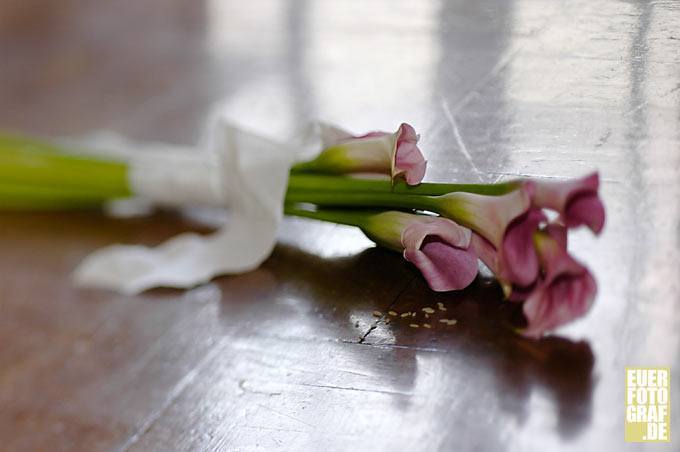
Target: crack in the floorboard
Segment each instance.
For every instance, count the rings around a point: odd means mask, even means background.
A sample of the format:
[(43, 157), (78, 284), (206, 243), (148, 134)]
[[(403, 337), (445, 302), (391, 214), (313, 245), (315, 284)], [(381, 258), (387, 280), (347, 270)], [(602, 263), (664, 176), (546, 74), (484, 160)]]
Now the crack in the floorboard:
[(404, 293), (411, 285), (416, 278), (416, 276), (414, 275), (386, 308), (386, 313), (383, 313), (369, 328), (359, 340), (357, 344), (363, 344), (366, 339), (370, 334), (373, 331), (377, 328), (378, 324), (386, 318), (387, 314), (386, 314), (397, 302)]

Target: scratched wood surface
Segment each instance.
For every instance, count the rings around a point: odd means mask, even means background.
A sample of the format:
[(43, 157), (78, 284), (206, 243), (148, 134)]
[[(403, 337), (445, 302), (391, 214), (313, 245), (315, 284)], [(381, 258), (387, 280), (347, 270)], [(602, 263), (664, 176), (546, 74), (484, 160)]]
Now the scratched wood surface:
[[(241, 125), (277, 137), (289, 136), (310, 119), (323, 118), (357, 131), (394, 128), (401, 120), (411, 122), (422, 135), (422, 148), (430, 163), (428, 180), (493, 181), (520, 174), (541, 177), (576, 176), (598, 167), (609, 221), (600, 240), (578, 231), (570, 245), (574, 253), (591, 266), (600, 288), (591, 314), (544, 340), (527, 342), (504, 327), (511, 312), (494, 281), (482, 277), (463, 293), (434, 294), (399, 256), (375, 248), (354, 229), (302, 220), (287, 219), (273, 255), (260, 269), (240, 276), (224, 277), (189, 291), (155, 290), (133, 297), (71, 287), (68, 274), (89, 251), (114, 242), (155, 244), (184, 230), (208, 231), (190, 216), (167, 212), (128, 220), (110, 218), (99, 212), (0, 214), (0, 449), (5, 450), (546, 450), (641, 450), (646, 446), (623, 443), (624, 366), (671, 366), (671, 404), (680, 408), (680, 181), (680, 4), (676, 1), (541, 1), (537, 0), (429, 1), (180, 1), (1, 0), (0, 5), (0, 128), (50, 136), (79, 135), (105, 128), (137, 138), (192, 144), (200, 137), (203, 120), (217, 108)], [(408, 327), (410, 320), (373, 317), (373, 310), (404, 312), (439, 303), (447, 310), (432, 315), (432, 329)], [(672, 414), (671, 436), (680, 434), (680, 416)], [(649, 450), (677, 450), (676, 444), (652, 445)], [(451, 326), (436, 321), (442, 318), (459, 320)]]

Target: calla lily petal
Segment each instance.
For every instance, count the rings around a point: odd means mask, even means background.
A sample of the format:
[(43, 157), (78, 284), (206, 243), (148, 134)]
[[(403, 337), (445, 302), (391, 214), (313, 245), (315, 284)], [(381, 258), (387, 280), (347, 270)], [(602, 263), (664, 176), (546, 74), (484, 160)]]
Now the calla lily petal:
[(494, 274), (498, 275), (500, 272), (501, 266), (496, 248), (486, 239), (475, 232), (472, 232), (470, 246), (475, 252), (478, 257)]
[(498, 251), (490, 242), (480, 235), (474, 232), (473, 231), (471, 239), (470, 246), (478, 257), (494, 274), (498, 280), (505, 296), (510, 297), (513, 292), (513, 286), (503, 275), (504, 273)]
[[(322, 146), (324, 149), (339, 144), (341, 142), (357, 138), (349, 132), (343, 129), (328, 123), (319, 123), (319, 132)], [(369, 132), (366, 136), (370, 136)]]
[(599, 174), (596, 172), (579, 179), (556, 182), (550, 181), (534, 181), (528, 182), (535, 185), (535, 190), (532, 200), (535, 207), (542, 208), (548, 208), (559, 212), (563, 220), (568, 227), (576, 227), (584, 224), (590, 228), (594, 233), (599, 234), (604, 226), (605, 218), (605, 211), (604, 206), (598, 194), (599, 184)]
[(467, 287), (475, 278), (478, 270), (477, 257), (473, 250), (469, 247), (472, 235), (471, 231), (448, 219), (437, 217), (425, 217), (421, 216), (419, 221), (414, 221), (403, 230), (401, 240), (404, 247), (404, 258), (415, 265), (421, 272), (431, 288), (436, 291), (444, 291), (457, 290)]
[(407, 184), (412, 185), (416, 185), (420, 183), (424, 177), (426, 169), (427, 163), (419, 149), (417, 143), (419, 138), (412, 126), (403, 122), (396, 133), (395, 149), (392, 161), (392, 176), (393, 180), (399, 176), (403, 176)]
[(436, 291), (458, 290), (466, 287), (475, 279), (478, 269), (477, 255), (471, 247), (472, 231), (446, 218), (427, 215), (420, 215), (397, 211), (387, 211), (368, 216), (362, 223), (362, 229), (367, 236), (384, 247), (402, 252), (405, 259), (415, 265), (421, 272), (431, 288)]
[(539, 209), (531, 209), (533, 187), (532, 183), (525, 183), (518, 189), (502, 196), (489, 196), (457, 192), (442, 196), (443, 200), (442, 213), (455, 219), (487, 240), (497, 254), (493, 267), (488, 263), (505, 288), (510, 284), (530, 286), (538, 276), (539, 266), (533, 244), (533, 235), (540, 223), (547, 219)]
[(553, 329), (585, 314), (591, 306), (597, 291), (596, 282), (588, 270), (572, 258), (549, 233), (536, 233), (536, 244), (538, 253), (545, 271), (545, 276), (525, 302), (523, 306), (523, 311), (529, 325), (522, 333), (529, 337), (539, 337), (546, 331)]
[(453, 218), (462, 225), (471, 229), (486, 239), (497, 249), (501, 249), (507, 228), (513, 220), (525, 214), (531, 206), (533, 187), (531, 183), (527, 182), (517, 189), (503, 195), (491, 196), (460, 192), (455, 192), (440, 196), (440, 208), (442, 215)]
[(558, 248), (566, 252), (567, 250), (568, 241), (567, 228), (563, 225), (559, 223), (555, 222), (551, 222), (545, 226), (541, 231), (546, 234), (554, 241)]
[[(565, 253), (567, 252), (567, 228), (561, 224), (552, 222), (541, 229), (541, 232), (545, 234), (553, 240), (558, 249)], [(512, 285), (507, 296), (508, 300), (513, 301), (524, 301), (528, 299), (539, 286), (540, 278), (536, 279), (529, 285), (524, 286), (516, 284)], [(532, 241), (533, 237), (535, 230), (532, 234)]]
[(568, 227), (576, 227), (584, 224), (592, 230), (595, 234), (599, 234), (603, 228), (605, 220), (605, 210), (602, 202), (596, 193), (588, 193), (575, 196), (572, 199), (567, 205), (564, 215)]
[(459, 290), (468, 286), (476, 277), (478, 270), (477, 257), (473, 250), (460, 248), (451, 245), (447, 242), (436, 237), (432, 237), (425, 240), (419, 249), (408, 248), (404, 252), (404, 258), (415, 265), (420, 271), (431, 289), (437, 291), (444, 291)]
[(503, 269), (503, 276), (514, 284), (521, 286), (530, 286), (536, 279), (539, 272), (539, 261), (534, 246), (533, 238), (539, 224), (547, 219), (540, 209), (530, 209), (528, 212), (512, 221), (506, 230), (504, 237), (500, 256)]
[(461, 226), (451, 220), (442, 217), (428, 216), (423, 215), (419, 216), (412, 215), (415, 219), (407, 225), (403, 230), (401, 237), (402, 245), (406, 248), (411, 248), (416, 249), (421, 247), (424, 240), (429, 236), (437, 236), (454, 247), (467, 248), (470, 244), (472, 233), (469, 229)]

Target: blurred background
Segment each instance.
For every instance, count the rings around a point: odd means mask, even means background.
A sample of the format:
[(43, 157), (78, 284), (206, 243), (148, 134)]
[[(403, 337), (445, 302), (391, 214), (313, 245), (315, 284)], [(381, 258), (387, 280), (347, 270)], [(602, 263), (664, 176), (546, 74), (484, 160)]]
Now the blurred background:
[[(113, 242), (157, 243), (183, 230), (206, 230), (171, 212), (121, 222), (95, 212), (0, 215), (0, 436), (7, 450), (205, 450), (398, 448), (420, 450), (556, 450), (645, 449), (623, 441), (625, 365), (680, 366), (680, 277), (680, 3), (676, 1), (574, 0), (387, 1), (231, 0), (0, 0), (0, 129), (47, 137), (77, 137), (102, 129), (136, 138), (191, 145), (199, 141), (206, 118), (218, 109), (236, 124), (280, 140), (291, 137), (311, 120), (322, 119), (357, 132), (395, 129), (403, 120), (416, 126), (429, 167), (427, 181), (493, 182), (518, 176), (573, 177), (599, 168), (608, 222), (601, 239), (578, 231), (570, 245), (575, 255), (592, 267), (601, 291), (589, 316), (559, 331), (558, 337), (530, 343), (496, 327), (504, 313), (497, 285), (482, 281), (460, 294), (432, 294), (410, 268), (349, 228), (290, 219), (284, 225), (277, 250), (263, 268), (245, 276), (228, 277), (188, 292), (156, 290), (134, 297), (73, 289), (67, 276), (88, 252)], [(377, 323), (370, 312), (391, 306), (400, 311), (442, 301), (460, 322), (456, 330), (413, 331), (403, 325)], [(678, 372), (672, 373), (672, 401), (678, 407)], [(680, 431), (679, 416), (673, 415), (671, 431)]]

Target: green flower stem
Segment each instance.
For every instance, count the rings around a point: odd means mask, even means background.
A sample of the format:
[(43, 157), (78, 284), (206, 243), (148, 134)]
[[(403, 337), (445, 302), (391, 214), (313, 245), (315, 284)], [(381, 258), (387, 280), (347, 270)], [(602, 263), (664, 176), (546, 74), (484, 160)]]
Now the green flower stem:
[(367, 193), (398, 193), (403, 194), (436, 196), (454, 192), (465, 192), (486, 195), (503, 195), (517, 188), (520, 182), (514, 181), (495, 184), (461, 184), (439, 183), (422, 183), (411, 187), (402, 181), (392, 184), (391, 180), (383, 179), (360, 178), (344, 176), (311, 175), (292, 172), (289, 181), (288, 192), (306, 191), (344, 193), (354, 193), (358, 192)]
[(96, 192), (100, 197), (113, 198), (127, 197), (133, 195), (128, 187), (127, 172), (127, 164), (120, 162), (115, 162), (71, 155), (55, 152), (55, 148), (28, 141), (24, 142), (16, 140), (12, 141), (4, 137), (0, 141), (0, 181), (4, 183), (68, 189), (86, 190), (90, 192)]
[(370, 210), (320, 209), (310, 210), (297, 207), (291, 204), (286, 204), (284, 210), (285, 215), (301, 217), (358, 227), (372, 241), (384, 248), (399, 252), (403, 252), (404, 247), (401, 241), (403, 231), (418, 215), (398, 211)]
[(78, 190), (72, 190), (60, 188), (48, 187), (42, 187), (30, 185), (15, 185), (4, 182), (0, 185), (0, 207), (4, 210), (42, 210), (81, 209), (98, 208), (108, 199), (90, 192), (88, 193)]
[(286, 197), (286, 203), (308, 203), (323, 207), (353, 207), (379, 209), (417, 210), (434, 212), (459, 223), (480, 233), (482, 232), (469, 204), (469, 200), (455, 193), (437, 196), (409, 195), (394, 193), (346, 193), (312, 192), (289, 192)]
[[(20, 195), (12, 194), (12, 205), (18, 205), (23, 198), (32, 205), (48, 205), (51, 199), (57, 204), (71, 202), (89, 204), (109, 199), (129, 197), (133, 194), (128, 184), (127, 167), (125, 163), (69, 154), (55, 146), (28, 138), (0, 134), (0, 184), (14, 188), (5, 188), (5, 202), (1, 207), (10, 205), (9, 191), (16, 190), (16, 186), (21, 186), (24, 194)], [(393, 183), (388, 180), (321, 175), (299, 174), (293, 172), (290, 177), (287, 202), (309, 202), (323, 205), (373, 207), (390, 207), (400, 209), (412, 209), (429, 210), (442, 213), (441, 203), (435, 200), (437, 196), (455, 191), (492, 195), (504, 194), (516, 188), (518, 181), (499, 184), (459, 184), (425, 183), (411, 187), (402, 182)], [(26, 187), (42, 188), (26, 198)]]
[(307, 191), (299, 192), (296, 191), (287, 193), (286, 202), (309, 203), (325, 206), (383, 208), (430, 210), (439, 213), (443, 210), (442, 205), (441, 198), (432, 196), (411, 195), (407, 195), (395, 193), (344, 193)]
[(315, 210), (310, 210), (301, 208), (287, 202), (284, 207), (284, 213), (287, 215), (308, 218), (346, 225), (363, 228), (369, 216), (375, 215), (381, 211), (373, 211), (369, 210), (361, 211), (333, 210), (329, 209), (323, 210), (319, 209)]

